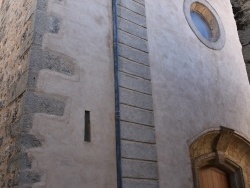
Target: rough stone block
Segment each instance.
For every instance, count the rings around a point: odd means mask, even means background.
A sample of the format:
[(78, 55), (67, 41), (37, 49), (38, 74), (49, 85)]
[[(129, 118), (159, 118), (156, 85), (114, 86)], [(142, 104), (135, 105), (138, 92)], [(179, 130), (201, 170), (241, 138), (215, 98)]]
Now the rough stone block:
[(245, 62), (246, 63), (250, 63), (250, 52), (249, 54), (250, 50), (250, 44), (246, 46), (243, 47), (245, 48), (242, 49)]
[(37, 9), (42, 11), (46, 11), (47, 10), (48, 2), (47, 0), (37, 0)]
[(147, 65), (149, 65), (149, 58), (148, 53), (143, 52), (139, 50), (134, 49), (128, 46), (121, 44), (119, 44), (118, 47), (119, 56), (123, 57), (132, 61), (136, 61), (135, 62)]
[(131, 0), (118, 0), (118, 5), (120, 5), (128, 9), (129, 9), (138, 14), (145, 16), (145, 7), (138, 3), (138, 2)]
[(8, 98), (8, 103), (11, 103), (13, 101), (22, 94), (23, 94), (26, 89), (28, 77), (28, 71), (26, 71), (20, 78), (20, 79), (15, 82), (11, 85), (9, 87), (8, 92), (9, 100)]
[(28, 133), (32, 127), (33, 119), (33, 114), (23, 114), (20, 121), (22, 122), (22, 126), (21, 128), (23, 133)]
[(12, 138), (18, 137), (20, 135), (22, 126), (22, 121), (20, 120), (8, 126), (8, 130), (9, 134)]
[(33, 40), (33, 44), (42, 45), (43, 35), (39, 33), (35, 32), (34, 35)]
[(49, 17), (46, 12), (40, 10), (36, 10), (36, 14), (35, 21), (36, 22), (34, 27), (35, 31), (36, 32), (43, 35), (44, 34), (48, 32), (49, 24)]
[(122, 159), (122, 173), (123, 177), (129, 178), (152, 179), (158, 179), (158, 174), (157, 163), (155, 162), (146, 162), (138, 161), (127, 159)]
[(157, 180), (148, 180), (132, 179), (128, 179), (124, 178), (123, 181), (123, 188), (158, 188), (159, 186), (159, 184)]
[(3, 141), (3, 137), (1, 135), (0, 140), (0, 147), (2, 145)]
[(20, 144), (27, 149), (35, 147), (40, 147), (42, 144), (40, 140), (38, 140), (35, 136), (28, 134), (22, 134), (20, 138)]
[(122, 88), (120, 88), (120, 101), (121, 103), (133, 106), (140, 108), (149, 110), (153, 110), (153, 105), (152, 96), (150, 95), (145, 94), (133, 91), (128, 89)]
[(124, 44), (128, 46), (144, 52), (148, 52), (147, 45), (147, 41), (143, 39), (130, 34), (125, 32), (121, 30), (120, 30), (118, 34), (118, 42)]
[(156, 147), (154, 144), (138, 143), (130, 141), (125, 141), (123, 140), (121, 144), (122, 151), (121, 149), (122, 157), (125, 158), (133, 159), (144, 160), (157, 161), (157, 156)]
[(30, 70), (29, 73), (29, 75), (27, 85), (28, 87), (27, 88), (31, 90), (34, 90), (36, 87), (36, 85), (39, 73), (38, 71), (34, 71)]
[(37, 174), (31, 171), (25, 170), (27, 171), (21, 171), (20, 173), (19, 180), (19, 184), (22, 185), (31, 183), (35, 183), (40, 181), (40, 176)]
[(55, 71), (68, 75), (73, 75), (74, 73), (74, 68), (75, 64), (74, 64), (72, 59), (66, 57), (60, 54), (58, 55), (51, 52), (42, 50), (41, 46), (33, 46), (31, 50), (30, 65), (30, 69), (33, 71), (39, 71), (43, 69), (47, 69)]
[(118, 16), (119, 16), (134, 23), (139, 25), (143, 27), (146, 27), (146, 19), (145, 17), (138, 14), (130, 10), (118, 5), (118, 9), (117, 10)]
[(123, 73), (120, 72), (120, 86), (126, 88), (136, 91), (148, 94), (152, 94), (152, 90), (151, 83), (150, 81), (137, 77)]
[(121, 120), (128, 122), (140, 124), (144, 125), (153, 126), (154, 119), (153, 117), (153, 113), (149, 111), (143, 110), (136, 108), (121, 104)]
[(242, 45), (244, 46), (250, 43), (250, 34), (249, 36), (250, 30), (250, 25), (244, 30), (240, 30), (238, 31), (240, 40)]
[(140, 3), (140, 4), (145, 6), (145, 0), (134, 0), (135, 2)]
[(65, 99), (61, 99), (57, 97), (58, 98), (51, 97), (47, 95), (44, 96), (44, 95), (32, 92), (26, 92), (25, 95), (25, 103), (24, 112), (27, 113), (43, 113), (56, 115), (61, 116), (63, 116), (64, 112), (65, 104)]
[(121, 124), (121, 138), (123, 139), (135, 141), (139, 142), (154, 143), (155, 143), (155, 129), (151, 127), (125, 122), (122, 121)]
[(118, 27), (119, 29), (131, 34), (135, 35), (136, 36), (144, 39), (147, 40), (147, 32), (146, 28), (143, 27), (134, 23), (119, 17), (118, 18)]
[(60, 19), (56, 17), (50, 17), (49, 20), (49, 32), (55, 34), (57, 34), (59, 32), (60, 28)]
[(24, 153), (20, 155), (19, 164), (21, 169), (30, 169), (32, 164), (32, 162), (30, 158), (28, 157), (27, 153)]
[(140, 64), (137, 63), (121, 57), (119, 57), (119, 70), (123, 72), (131, 74), (135, 76), (136, 76), (149, 80), (151, 79), (150, 71), (150, 67)]

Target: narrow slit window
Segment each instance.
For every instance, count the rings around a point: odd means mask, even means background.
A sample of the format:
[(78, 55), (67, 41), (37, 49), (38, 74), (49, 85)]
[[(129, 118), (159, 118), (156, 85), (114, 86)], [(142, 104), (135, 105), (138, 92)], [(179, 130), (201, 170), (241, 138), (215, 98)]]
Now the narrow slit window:
[(90, 118), (90, 111), (85, 111), (85, 121), (84, 136), (84, 141), (89, 142), (91, 141), (91, 133)]

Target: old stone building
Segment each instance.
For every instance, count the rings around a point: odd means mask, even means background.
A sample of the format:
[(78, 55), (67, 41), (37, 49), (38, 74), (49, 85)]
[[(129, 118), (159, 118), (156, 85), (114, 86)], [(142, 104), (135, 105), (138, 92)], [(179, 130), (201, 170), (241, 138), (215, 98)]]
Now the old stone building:
[(221, 187), (226, 188), (250, 188), (250, 89), (247, 73), (250, 73), (250, 0), (171, 0), (0, 0), (0, 89), (0, 187), (37, 188), (187, 188)]

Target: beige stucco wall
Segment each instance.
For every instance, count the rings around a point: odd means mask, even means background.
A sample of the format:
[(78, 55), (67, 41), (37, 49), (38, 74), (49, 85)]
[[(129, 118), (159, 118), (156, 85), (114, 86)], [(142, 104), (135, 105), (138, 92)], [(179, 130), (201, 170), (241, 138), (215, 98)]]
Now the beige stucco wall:
[(210, 3), (218, 13), (224, 25), (226, 36), (226, 42), (224, 48), (218, 51), (210, 49), (203, 45), (195, 35), (189, 26), (185, 18), (183, 10), (183, 0), (168, 1), (162, 0), (146, 0), (146, 9), (149, 45), (149, 51), (152, 80), (156, 134), (160, 187), (172, 187), (177, 188), (192, 187), (193, 183), (189, 154), (189, 142), (197, 135), (209, 129), (218, 129), (220, 125), (232, 128), (250, 140), (250, 115), (250, 90), (240, 44), (230, 2), (229, 0), (225, 1), (209, 0)]
[[(62, 117), (44, 114), (37, 114), (34, 116), (32, 132), (35, 136), (43, 141), (42, 147), (28, 150), (29, 156), (33, 159), (32, 170), (41, 174), (41, 182), (33, 185), (33, 187), (59, 188), (76, 188), (80, 187), (97, 188), (116, 188), (116, 182), (115, 132), (114, 111), (114, 95), (112, 33), (112, 11), (111, 1), (107, 0), (73, 0), (65, 0), (59, 1), (53, 0), (49, 0), (48, 9), (48, 13), (60, 19), (60, 29), (58, 34), (47, 34), (43, 39), (42, 47), (46, 50), (50, 50), (60, 53), (64, 56), (74, 59), (75, 63), (75, 72), (73, 76), (69, 76), (47, 70), (42, 70), (39, 74), (37, 85), (37, 91), (63, 98), (66, 102), (66, 108)], [(90, 111), (91, 123), (91, 143), (84, 142), (84, 114), (85, 110)]]

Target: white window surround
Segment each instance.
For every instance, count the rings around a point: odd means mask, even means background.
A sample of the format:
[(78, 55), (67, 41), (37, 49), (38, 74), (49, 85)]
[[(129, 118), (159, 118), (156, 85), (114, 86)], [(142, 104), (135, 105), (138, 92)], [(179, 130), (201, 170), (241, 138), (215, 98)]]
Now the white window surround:
[[(199, 40), (208, 47), (215, 50), (219, 50), (223, 48), (225, 44), (225, 39), (226, 39), (225, 35), (225, 31), (221, 20), (218, 14), (212, 6), (205, 0), (184, 0), (184, 13), (187, 21), (190, 27)], [(202, 36), (202, 35), (193, 21), (192, 17), (191, 16), (191, 11), (194, 11), (200, 14), (206, 21), (210, 27), (212, 35), (211, 39), (209, 40), (206, 38)]]

